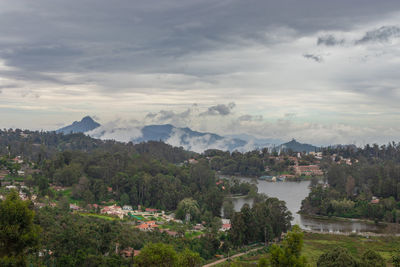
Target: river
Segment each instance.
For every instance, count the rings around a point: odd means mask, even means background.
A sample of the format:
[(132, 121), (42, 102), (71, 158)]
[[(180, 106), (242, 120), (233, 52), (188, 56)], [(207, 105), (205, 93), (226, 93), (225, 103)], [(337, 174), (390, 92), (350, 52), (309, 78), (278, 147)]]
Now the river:
[[(302, 229), (320, 232), (343, 233), (362, 233), (366, 232), (379, 233), (384, 233), (385, 227), (380, 225), (375, 224), (362, 221), (340, 220), (336, 219), (326, 218), (321, 219), (299, 214), (297, 213), (300, 209), (302, 200), (309, 194), (309, 181), (293, 182), (270, 182), (249, 178), (240, 177), (239, 180), (257, 184), (259, 194), (260, 193), (264, 193), (270, 197), (275, 197), (286, 202), (286, 206), (291, 212), (294, 218), (291, 224), (298, 224)], [(233, 203), (236, 211), (239, 211), (245, 202), (252, 205), (252, 199), (244, 198), (232, 198)]]

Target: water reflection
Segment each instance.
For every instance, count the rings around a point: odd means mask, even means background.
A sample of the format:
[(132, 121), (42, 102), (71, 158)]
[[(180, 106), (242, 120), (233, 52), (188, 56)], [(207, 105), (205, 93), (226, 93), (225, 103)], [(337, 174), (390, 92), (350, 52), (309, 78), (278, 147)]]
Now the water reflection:
[(385, 228), (384, 226), (371, 223), (362, 222), (356, 221), (345, 221), (330, 219), (325, 219), (311, 218), (305, 215), (301, 215), (301, 226), (303, 229), (324, 232), (336, 233), (343, 232), (350, 233), (348, 232), (355, 233), (369, 232), (378, 233), (383, 233)]
[[(384, 229), (383, 226), (357, 221), (346, 221), (331, 219), (326, 219), (312, 218), (308, 216), (301, 215), (297, 213), (300, 209), (302, 200), (309, 194), (309, 181), (293, 182), (277, 182), (275, 183), (248, 178), (242, 177), (237, 179), (257, 184), (259, 194), (260, 193), (264, 193), (270, 197), (276, 197), (285, 201), (288, 208), (291, 211), (294, 218), (291, 224), (298, 224), (303, 229), (322, 232), (333, 232), (331, 233), (340, 232), (344, 233), (359, 232), (365, 232), (382, 233)], [(238, 212), (245, 203), (252, 205), (253, 201), (252, 199), (244, 198), (232, 198), (235, 210)]]

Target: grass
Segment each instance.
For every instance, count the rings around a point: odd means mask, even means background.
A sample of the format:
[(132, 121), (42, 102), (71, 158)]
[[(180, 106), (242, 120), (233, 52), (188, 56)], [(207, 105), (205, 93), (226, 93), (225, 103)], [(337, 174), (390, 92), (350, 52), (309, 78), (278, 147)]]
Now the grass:
[(400, 248), (400, 238), (392, 236), (376, 237), (370, 237), (368, 238), (360, 236), (348, 236), (336, 235), (320, 234), (306, 233), (304, 237), (304, 241), (303, 254), (314, 267), (320, 255), (333, 249), (334, 248), (339, 246), (347, 249), (352, 254), (357, 257), (360, 257), (363, 253), (369, 249), (379, 253), (386, 261), (389, 267), (390, 265), (390, 261), (391, 253)]
[(200, 231), (190, 231), (185, 233), (185, 237), (189, 239), (199, 236), (204, 233)]
[[(320, 255), (331, 250), (336, 247), (342, 247), (347, 249), (354, 256), (359, 258), (363, 253), (369, 249), (379, 253), (386, 261), (387, 266), (391, 266), (391, 253), (400, 249), (400, 237), (391, 236), (369, 237), (369, 238), (353, 235), (349, 236), (329, 234), (325, 234), (305, 233), (304, 236), (303, 255), (306, 257), (308, 262), (314, 267)], [(255, 266), (255, 265), (261, 257), (268, 257), (269, 253), (258, 253), (254, 255), (247, 255), (239, 258), (232, 261), (230, 266), (251, 266)], [(229, 266), (227, 263), (217, 265), (219, 266)]]
[(91, 213), (78, 213), (79, 215), (84, 216), (93, 217), (102, 219), (112, 221), (118, 219), (116, 218), (104, 215), (97, 214)]

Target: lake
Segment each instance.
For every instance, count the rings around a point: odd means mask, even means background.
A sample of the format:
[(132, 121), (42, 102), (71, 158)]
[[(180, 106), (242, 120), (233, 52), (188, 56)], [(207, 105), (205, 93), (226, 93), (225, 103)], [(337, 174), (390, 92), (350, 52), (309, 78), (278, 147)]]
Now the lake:
[[(256, 184), (258, 188), (258, 193), (264, 193), (270, 197), (275, 197), (286, 202), (287, 208), (291, 211), (294, 218), (291, 224), (298, 224), (302, 229), (323, 232), (356, 233), (368, 232), (377, 233), (383, 233), (385, 228), (384, 226), (369, 223), (361, 221), (341, 220), (326, 218), (316, 218), (305, 215), (301, 215), (297, 213), (300, 209), (302, 200), (308, 196), (310, 190), (309, 187), (310, 181), (290, 182), (268, 182), (251, 178), (239, 177), (240, 180)], [(252, 205), (253, 200), (251, 199), (239, 197), (241, 198), (231, 198), (236, 211), (239, 211), (245, 203)]]

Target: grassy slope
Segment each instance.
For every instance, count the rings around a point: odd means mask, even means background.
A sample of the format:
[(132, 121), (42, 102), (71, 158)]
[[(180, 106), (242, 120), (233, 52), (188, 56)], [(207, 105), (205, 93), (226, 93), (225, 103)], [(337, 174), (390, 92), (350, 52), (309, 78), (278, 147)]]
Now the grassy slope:
[(359, 236), (347, 236), (337, 235), (317, 234), (305, 233), (303, 252), (309, 262), (316, 266), (316, 262), (321, 254), (330, 250), (338, 246), (346, 248), (355, 256), (363, 254), (367, 249), (371, 249), (381, 254), (387, 262), (389, 267), (391, 252), (400, 249), (400, 238), (388, 236), (386, 237), (373, 237), (367, 238)]
[[(389, 236), (385, 237), (373, 237), (367, 238), (359, 236), (349, 236), (325, 234), (319, 234), (305, 233), (304, 238), (303, 254), (307, 259), (311, 266), (316, 266), (316, 263), (320, 255), (338, 246), (346, 248), (356, 257), (360, 256), (366, 249), (371, 249), (381, 254), (387, 262), (388, 266), (392, 266), (390, 263), (391, 252), (400, 249), (400, 237), (393, 237)], [(254, 263), (258, 261), (259, 258), (263, 256), (268, 258), (268, 254), (264, 254), (254, 253), (254, 254), (235, 259), (230, 266), (254, 266)], [(225, 263), (217, 266), (229, 266), (229, 264)]]

